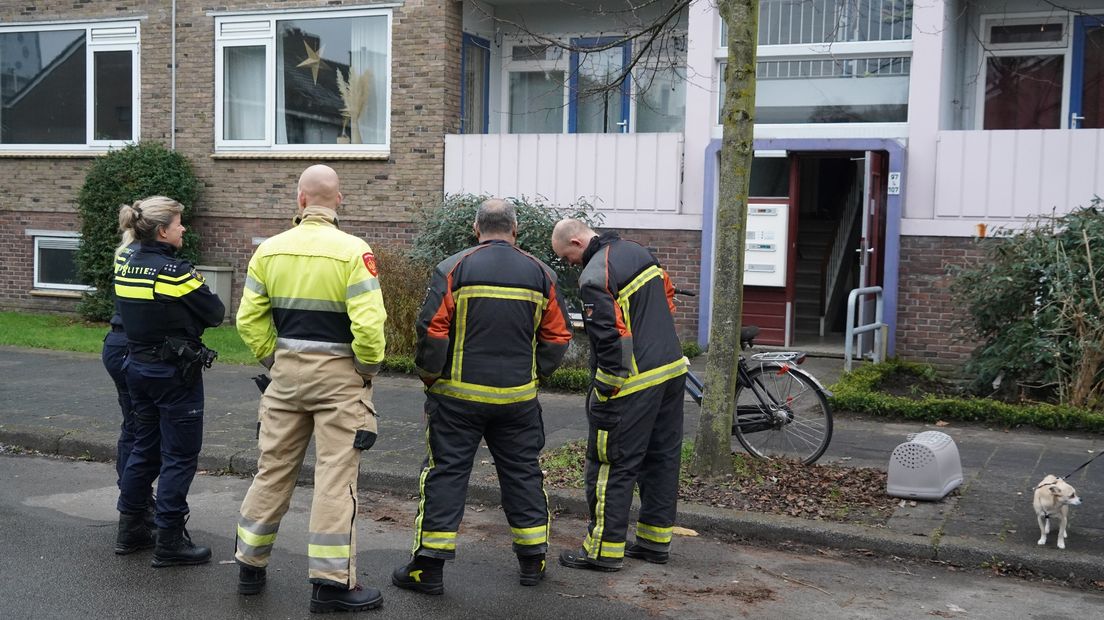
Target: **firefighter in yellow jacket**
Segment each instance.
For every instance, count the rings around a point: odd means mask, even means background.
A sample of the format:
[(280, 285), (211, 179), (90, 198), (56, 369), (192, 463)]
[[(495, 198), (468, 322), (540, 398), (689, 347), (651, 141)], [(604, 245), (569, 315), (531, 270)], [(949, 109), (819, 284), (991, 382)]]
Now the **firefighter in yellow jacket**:
[(357, 585), (355, 528), (358, 471), (361, 453), (375, 442), (377, 425), (372, 399), (372, 380), (383, 358), (385, 313), (373, 252), (365, 241), (338, 230), (336, 210), (342, 201), (337, 174), (328, 166), (316, 165), (305, 170), (299, 180), (296, 226), (261, 243), (251, 260), (237, 317), (238, 332), (257, 358), (271, 371), (272, 382), (263, 394), (259, 411), (259, 469), (242, 505), (237, 531), (236, 558), (239, 564), (239, 594), (258, 594), (264, 587), (267, 565), (281, 520), (287, 510), (303, 458), (313, 432), (316, 445), (315, 486), (309, 527), (308, 574), (312, 586), (311, 612), (357, 611), (381, 606), (382, 596), (378, 589)]
[(416, 324), (418, 338), (415, 362), (426, 388), (427, 455), (420, 479), (421, 501), (416, 519), (412, 561), (392, 572), (393, 585), (427, 594), (443, 594), (443, 561), (454, 558), (468, 481), (480, 440), (485, 438), (499, 476), (503, 509), (510, 527), (522, 585), (536, 586), (544, 575), (549, 526), (548, 509), (538, 457), (545, 441), (537, 388), (537, 376), (549, 376), (559, 364), (571, 339), (562, 297), (558, 294), (555, 274), (547, 265), (515, 247), (517, 224), (515, 206), (503, 200), (486, 200), (480, 207), (473, 228), (480, 243), (439, 263)]

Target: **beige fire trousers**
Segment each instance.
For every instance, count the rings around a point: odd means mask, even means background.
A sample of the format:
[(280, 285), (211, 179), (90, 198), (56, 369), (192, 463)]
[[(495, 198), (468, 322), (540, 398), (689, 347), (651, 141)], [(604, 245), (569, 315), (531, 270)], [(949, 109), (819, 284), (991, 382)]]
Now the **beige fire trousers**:
[(259, 567), (267, 566), (281, 520), (288, 508), (307, 446), (313, 434), (316, 446), (314, 493), (309, 524), (308, 575), (311, 582), (350, 588), (356, 584), (356, 547), (355, 526), (358, 470), (362, 450), (355, 446), (375, 437), (377, 422), (371, 398), (372, 390), (355, 371), (351, 358), (319, 353), (278, 351), (271, 372), (272, 381), (262, 397), (259, 409), (258, 471), (243, 502), (237, 530), (236, 559), (240, 562)]

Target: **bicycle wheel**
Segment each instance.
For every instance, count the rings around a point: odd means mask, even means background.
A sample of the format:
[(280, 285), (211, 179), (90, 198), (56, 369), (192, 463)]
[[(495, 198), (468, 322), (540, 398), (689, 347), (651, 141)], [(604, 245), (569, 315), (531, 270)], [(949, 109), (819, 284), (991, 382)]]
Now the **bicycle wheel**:
[(749, 369), (749, 377), (755, 388), (737, 384), (735, 415), (733, 434), (748, 453), (759, 458), (788, 458), (811, 464), (818, 460), (828, 447), (833, 427), (831, 411), (826, 398), (813, 379), (805, 372), (793, 367), (775, 363), (765, 363)]

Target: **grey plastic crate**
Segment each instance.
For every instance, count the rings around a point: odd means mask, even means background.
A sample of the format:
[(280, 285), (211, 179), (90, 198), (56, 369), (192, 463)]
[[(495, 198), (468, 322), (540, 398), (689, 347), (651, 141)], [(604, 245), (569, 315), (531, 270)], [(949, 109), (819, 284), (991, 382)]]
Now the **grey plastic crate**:
[(908, 441), (897, 446), (891, 454), (888, 471), (887, 492), (890, 496), (912, 499), (940, 500), (961, 484), (963, 479), (958, 449), (952, 438), (947, 434), (936, 431), (927, 431), (909, 436)]

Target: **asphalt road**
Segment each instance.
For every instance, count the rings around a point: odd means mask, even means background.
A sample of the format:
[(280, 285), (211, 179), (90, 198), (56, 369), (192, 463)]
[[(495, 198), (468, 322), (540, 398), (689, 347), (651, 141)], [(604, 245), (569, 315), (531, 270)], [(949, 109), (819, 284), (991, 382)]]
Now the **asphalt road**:
[[(1104, 610), (1104, 594), (972, 571), (955, 571), (938, 564), (875, 558), (829, 550), (770, 550), (704, 537), (678, 537), (670, 565), (657, 566), (630, 560), (622, 572), (607, 574), (572, 571), (553, 564), (546, 582), (532, 589), (518, 585), (508, 529), (498, 507), (469, 506), (461, 532), (458, 560), (446, 565), (446, 595), (430, 598), (385, 585), (391, 569), (406, 561), (416, 503), (409, 498), (368, 492), (362, 499), (363, 513), (358, 523), (360, 581), (382, 587), (385, 599), (383, 609), (358, 616), (369, 618), (639, 618), (643, 617), (712, 618), (988, 618), (1083, 617)], [(308, 618), (305, 547), (310, 487), (299, 488), (282, 526), (265, 594), (242, 598), (235, 593), (236, 566), (232, 563), (234, 522), (249, 481), (234, 477), (198, 476), (192, 490), (190, 531), (196, 541), (214, 548), (213, 562), (204, 566), (154, 570), (149, 567), (150, 552), (120, 557), (110, 553), (116, 525), (114, 471), (109, 464), (4, 454), (0, 461), (0, 618)], [(584, 527), (578, 519), (558, 518), (553, 525), (553, 551), (576, 545)]]

